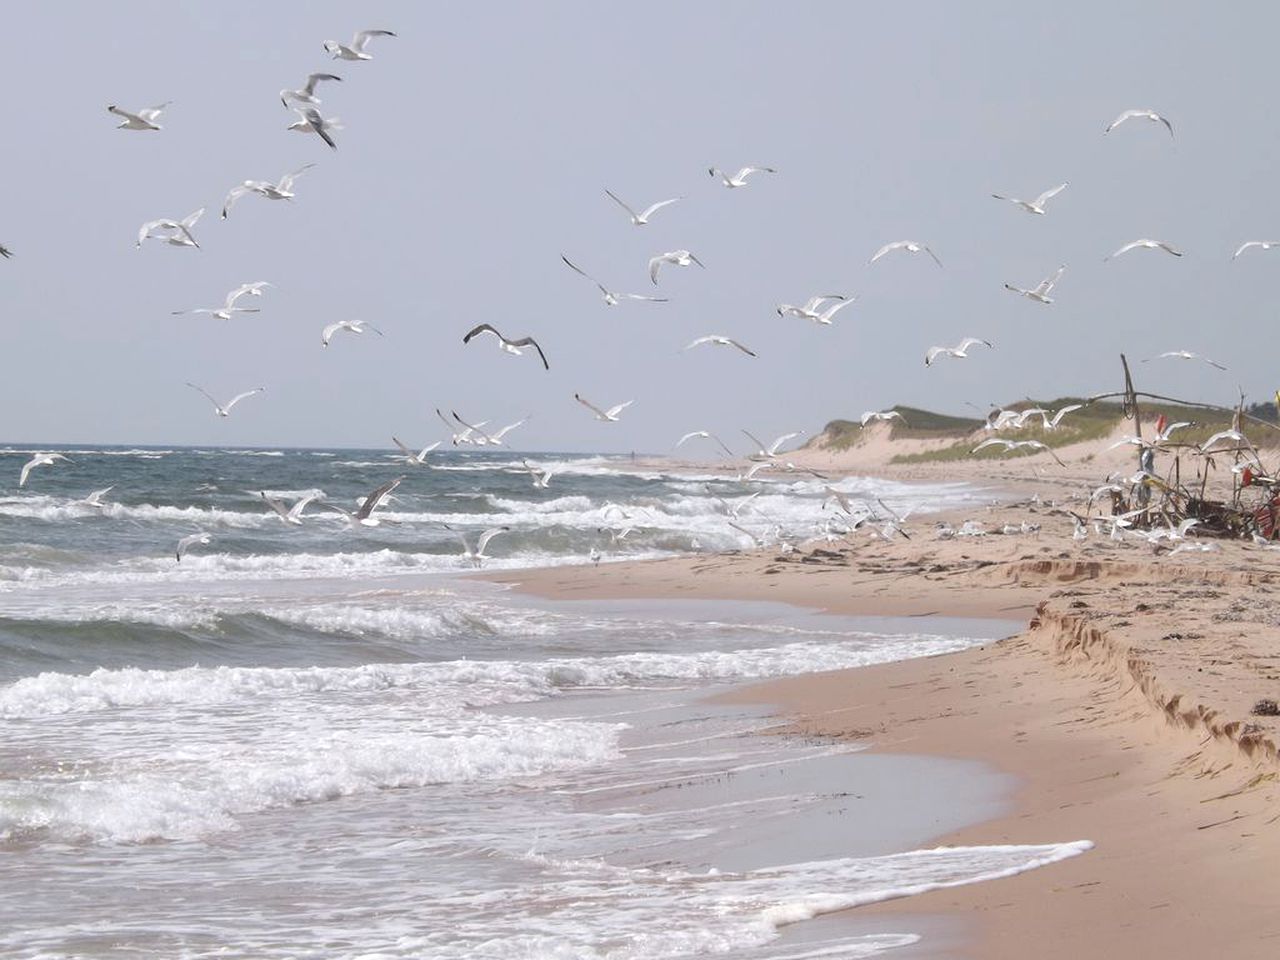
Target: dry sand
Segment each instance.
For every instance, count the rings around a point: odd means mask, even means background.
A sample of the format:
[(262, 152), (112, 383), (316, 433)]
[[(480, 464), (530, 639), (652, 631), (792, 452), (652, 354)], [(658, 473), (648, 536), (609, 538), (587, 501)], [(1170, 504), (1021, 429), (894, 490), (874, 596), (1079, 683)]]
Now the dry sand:
[(1073, 542), (1071, 521), (1051, 507), (1086, 490), (1112, 468), (1132, 469), (1132, 453), (1076, 452), (1062, 469), (1046, 458), (894, 468), (887, 463), (886, 442), (872, 441), (842, 456), (805, 452), (790, 459), (839, 476), (858, 473), (934, 481), (964, 479), (1003, 490), (1005, 503), (958, 512), (949, 521), (979, 520), (990, 532), (1025, 521), (1042, 524), (1041, 532), (939, 540), (932, 536), (933, 517), (911, 525), (912, 539), (808, 545), (787, 555), (773, 550), (490, 575), (530, 592), (559, 598), (686, 597), (777, 600), (846, 614), (975, 616), (1022, 619), (1028, 627), (1016, 636), (965, 653), (765, 683), (735, 696), (777, 705), (794, 735), (865, 739), (881, 750), (981, 759), (1022, 779), (1013, 815), (938, 839), (947, 844), (1095, 841), (1092, 853), (1017, 877), (928, 894), (865, 909), (888, 912), (955, 913), (970, 920), (968, 955), (977, 958), (1070, 958), (1194, 956), (1234, 958), (1280, 957), (1280, 796), (1277, 717), (1251, 714), (1258, 701), (1280, 697), (1280, 554), (1232, 541), (1212, 553), (1182, 553), (1099, 537)]

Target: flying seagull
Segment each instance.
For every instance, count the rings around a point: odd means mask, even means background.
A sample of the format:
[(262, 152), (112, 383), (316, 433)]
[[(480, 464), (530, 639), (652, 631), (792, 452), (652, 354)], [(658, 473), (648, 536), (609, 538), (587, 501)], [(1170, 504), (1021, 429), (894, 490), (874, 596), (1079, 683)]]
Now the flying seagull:
[(25, 463), (21, 469), (19, 487), (24, 487), (30, 472), (33, 468), (44, 465), (52, 465), (57, 461), (74, 462), (63, 454), (57, 453), (37, 453), (32, 459)]
[(1104, 257), (1104, 261), (1117, 257), (1136, 248), (1159, 249), (1178, 257), (1184, 256), (1165, 241), (1142, 238), (1126, 244), (1108, 256)]
[(268, 495), (264, 492), (260, 492), (260, 497), (284, 523), (294, 525), (302, 525), (302, 513), (308, 505), (318, 498), (322, 498), (323, 494), (318, 491), (314, 491), (297, 500), (292, 506), (288, 507), (281, 501)]
[(803, 431), (791, 432), (780, 436), (767, 446), (762, 441), (744, 428), (742, 432), (757, 445), (758, 449), (755, 453), (748, 455), (748, 460), (759, 461), (767, 461), (776, 459), (780, 447), (789, 440), (802, 435)]
[(117, 125), (117, 129), (140, 130), (148, 130), (157, 131), (163, 128), (156, 122), (165, 108), (173, 102), (167, 101), (156, 106), (143, 109), (133, 113), (122, 109), (115, 105), (108, 105), (108, 111), (125, 119)]
[(1, 245), (0, 246), (0, 257), (7, 259), (13, 256), (12, 252), (8, 249)]
[(604, 192), (627, 212), (633, 225), (640, 226), (647, 224), (650, 218), (657, 210), (683, 199), (683, 197), (677, 197), (665, 200), (652, 204), (638, 213), (630, 206), (606, 188)]
[(1154, 122), (1164, 123), (1172, 139), (1173, 135), (1172, 126), (1168, 119), (1152, 110), (1146, 109), (1130, 109), (1123, 112), (1105, 128), (1104, 133), (1108, 133), (1123, 123), (1131, 119), (1144, 119)]
[(451, 432), (451, 441), (454, 446), (462, 444), (476, 443), (476, 441), (472, 436), (473, 431), (487, 425), (489, 421), (482, 421), (472, 426), (466, 426), (464, 430), (460, 433), (453, 432), (455, 425), (443, 413), (441, 409), (437, 407), (436, 410), (437, 415)]
[(656, 302), (667, 302), (667, 299), (634, 294), (621, 294), (611, 291), (598, 281), (582, 270), (570, 261), (562, 253), (562, 259), (570, 268), (595, 284), (603, 295), (604, 302), (609, 306), (616, 305), (621, 299), (626, 299)]
[(1032, 202), (993, 193), (991, 197), (1014, 203), (1030, 213), (1042, 215), (1046, 212), (1044, 208), (1045, 203), (1054, 197), (1069, 185), (1066, 181), (1038, 195)]
[(294, 198), (293, 185), (295, 180), (316, 164), (308, 163), (290, 173), (285, 174), (274, 184), (267, 181), (244, 181), (229, 192), (224, 202), (221, 218), (226, 219), (231, 208), (238, 199), (248, 193), (253, 192), (268, 199), (277, 200)]
[[(200, 248), (191, 231), (191, 229), (204, 213), (206, 208), (201, 208), (181, 220), (160, 219), (147, 222), (140, 227), (135, 245), (140, 248), (145, 239), (160, 239), (172, 245)], [(170, 233), (154, 233), (158, 230), (171, 231)]]
[(469, 343), (471, 339), (483, 333), (491, 333), (497, 338), (500, 348), (507, 353), (518, 356), (522, 355), (521, 347), (531, 346), (536, 350), (544, 365), (545, 369), (549, 370), (549, 366), (544, 353), (538, 343), (530, 336), (513, 340), (506, 337), (488, 323), (481, 323), (464, 335), (463, 344)]
[(967, 351), (972, 347), (978, 345), (984, 345), (990, 348), (994, 345), (987, 340), (971, 337), (966, 337), (954, 348), (950, 347), (934, 346), (927, 351), (925, 361), (926, 366), (931, 366), (941, 355), (955, 358), (966, 358), (968, 355)]
[(704, 344), (709, 344), (725, 346), (731, 346), (752, 357), (756, 357), (758, 355), (738, 341), (729, 337), (721, 335), (707, 335), (696, 339), (691, 342), (682, 349), (686, 351), (696, 346)]
[(401, 476), (387, 482), (377, 488), (367, 495), (365, 499), (354, 513), (338, 505), (329, 503), (323, 504), (328, 508), (340, 513), (346, 517), (352, 526), (377, 526), (381, 521), (372, 515), (375, 509), (381, 504), (385, 497), (403, 481), (405, 477)]
[(1048, 412), (1042, 412), (1042, 418), (1044, 421), (1044, 429), (1051, 430), (1057, 429), (1063, 417), (1070, 413), (1083, 408), (1084, 404), (1068, 404), (1057, 410), (1050, 419)]
[(249, 313), (260, 312), (259, 308), (236, 306), (238, 300), (245, 295), (261, 296), (261, 288), (271, 284), (265, 281), (259, 281), (241, 285), (227, 294), (223, 306), (219, 308), (197, 308), (190, 310), (171, 311), (171, 315), (183, 315), (188, 313), (208, 314), (217, 319), (229, 321), (233, 313)]
[(656, 286), (659, 269), (665, 263), (670, 263), (679, 266), (686, 267), (694, 263), (705, 269), (705, 265), (694, 255), (689, 250), (681, 249), (654, 256), (649, 261), (649, 274), (652, 281)]
[(618, 422), (621, 411), (633, 403), (634, 399), (616, 405), (606, 410), (602, 410), (584, 398), (580, 394), (575, 393), (574, 398), (593, 412), (598, 420), (613, 422)]
[(732, 188), (747, 186), (747, 178), (753, 174), (763, 172), (772, 174), (778, 172), (774, 168), (758, 166), (744, 166), (738, 170), (736, 174), (729, 176), (714, 166), (707, 169), (710, 176), (720, 178), (725, 187)]
[(872, 264), (890, 252), (900, 249), (913, 253), (927, 252), (940, 268), (942, 266), (941, 262), (934, 252), (928, 246), (912, 240), (901, 240), (888, 243), (881, 247), (871, 258), (867, 263)]
[(412, 465), (425, 465), (427, 455), (441, 445), (441, 441), (436, 441), (421, 449), (421, 451), (416, 453), (397, 438), (393, 436), (393, 441), (403, 454), (406, 462)]
[(1146, 358), (1141, 362), (1149, 362), (1154, 359), (1175, 358), (1187, 360), (1200, 360), (1220, 370), (1228, 370), (1225, 366), (1200, 354), (1185, 350), (1175, 350), (1164, 352), (1152, 358)]
[(327, 347), (335, 333), (342, 331), (347, 331), (354, 334), (363, 334), (366, 330), (375, 333), (380, 336), (384, 336), (381, 330), (363, 320), (344, 320), (325, 326), (322, 331), (322, 345)]
[(444, 522), (443, 526), (455, 534), (463, 545), (463, 556), (479, 567), (485, 559), (489, 559), (484, 552), (488, 544), (495, 535), (510, 531), (510, 526), (495, 527), (487, 529), (480, 534), (474, 546), (470, 543), (464, 534), (451, 525)]
[(551, 468), (545, 468), (540, 470), (535, 467), (526, 460), (522, 459), (522, 463), (531, 476), (534, 488), (544, 489), (548, 487), (550, 480), (554, 474)]
[(1007, 289), (1033, 300), (1049, 305), (1053, 300), (1048, 294), (1059, 280), (1066, 269), (1065, 265), (1059, 267), (1053, 275), (1043, 280), (1034, 289), (1025, 289), (1014, 286), (1006, 282), (1003, 286)]
[(198, 391), (213, 403), (217, 416), (224, 418), (229, 417), (231, 409), (240, 401), (248, 397), (265, 391), (264, 387), (255, 388), (241, 393), (235, 396), (224, 405), (219, 402), (203, 388), (191, 382), (187, 382), (188, 386)]
[(972, 455), (983, 449), (996, 445), (1002, 446), (1005, 453), (1018, 449), (1025, 449), (1049, 452), (1060, 465), (1066, 466), (1052, 449), (1040, 440), (1026, 440), (1014, 441), (1002, 438), (988, 438), (971, 450)]
[(98, 489), (90, 492), (87, 496), (80, 501), (81, 504), (100, 509), (105, 509), (108, 505), (103, 501), (103, 497), (114, 488), (114, 484), (105, 488)]
[(676, 442), (675, 447), (678, 448), (690, 439), (697, 438), (709, 439), (715, 442), (728, 457), (734, 457), (735, 455), (717, 436), (705, 430), (697, 430), (685, 434)]
[(895, 410), (887, 411), (867, 411), (863, 413), (860, 419), (860, 426), (865, 428), (871, 420), (886, 421), (896, 418), (906, 424), (905, 419), (899, 411)]
[(179, 563), (185, 554), (189, 551), (192, 546), (209, 544), (211, 540), (211, 536), (207, 533), (201, 531), (191, 534), (180, 539), (177, 544), (176, 549), (176, 559)]
[[(823, 297), (813, 297), (802, 306), (798, 307), (788, 304), (780, 304), (777, 309), (779, 316), (790, 313), (800, 318), (810, 320), (821, 325), (831, 325), (834, 315), (840, 310), (856, 301), (856, 296), (849, 297), (828, 295)], [(818, 306), (827, 300), (837, 301), (824, 307)]]
[(1240, 246), (1235, 252), (1232, 257), (1233, 260), (1239, 257), (1242, 253), (1251, 248), (1256, 247), (1264, 251), (1269, 250), (1280, 245), (1280, 241), (1247, 241)]
[[(295, 111), (299, 113), (299, 118), (288, 125), (287, 130), (303, 133), (310, 133), (315, 132), (312, 123), (299, 111)], [(345, 129), (338, 116), (327, 118), (322, 118), (322, 126), (328, 131), (340, 130)]]
[[(301, 119), (295, 123), (303, 124), (299, 129), (303, 132), (311, 131), (315, 133), (332, 149), (337, 150), (336, 142), (329, 132), (335, 128), (335, 121), (325, 120), (314, 107), (308, 107), (304, 109), (294, 109)], [(291, 125), (289, 129), (295, 129), (295, 125)]]
[(285, 89), (280, 92), (281, 104), (287, 107), (290, 100), (300, 103), (316, 106), (320, 104), (321, 100), (315, 96), (315, 89), (318, 83), (324, 81), (342, 81), (342, 77), (329, 73), (313, 73), (308, 75), (306, 84), (301, 89)]
[(372, 56), (364, 51), (371, 37), (380, 36), (398, 36), (394, 32), (387, 30), (362, 30), (356, 32), (350, 45), (345, 45), (332, 40), (326, 41), (323, 46), (326, 51), (332, 54), (333, 58), (354, 61), (364, 61), (371, 60)]
[(526, 422), (528, 417), (523, 418), (490, 434), (481, 429), (489, 422), (486, 420), (476, 424), (470, 424), (458, 415), (455, 411), (451, 411), (454, 420), (465, 428), (463, 436), (470, 438), (470, 442), (479, 446), (490, 445), (503, 446), (503, 437), (509, 432)]

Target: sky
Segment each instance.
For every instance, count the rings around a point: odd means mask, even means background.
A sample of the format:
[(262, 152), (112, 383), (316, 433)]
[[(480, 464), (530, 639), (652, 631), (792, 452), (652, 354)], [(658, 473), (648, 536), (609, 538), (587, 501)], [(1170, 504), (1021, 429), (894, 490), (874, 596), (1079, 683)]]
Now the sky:
[[(669, 452), (684, 432), (709, 429), (745, 452), (744, 428), (765, 439), (901, 403), (964, 415), (1016, 400), (1119, 390), (1124, 352), (1140, 389), (1208, 403), (1268, 400), (1280, 383), (1274, 346), (1276, 250), (1230, 257), (1242, 241), (1280, 239), (1274, 167), (1280, 144), (1271, 76), (1280, 7), (1270, 4), (791, 3), (469, 3), (53, 2), (7, 7), (11, 44), (0, 67), (9, 98), (0, 184), (0, 240), (15, 256), (0, 263), (0, 442), (373, 447), (446, 439), (436, 408), (497, 426), (530, 417), (507, 441), (525, 451)], [(319, 88), (324, 116), (341, 118), (337, 151), (294, 131), (277, 93), (320, 69), (344, 78)], [(272, 180), (311, 161), (292, 202), (243, 197), (224, 222), (217, 216), (228, 189), (246, 179)], [(135, 241), (141, 223), (202, 208), (197, 250)], [(218, 304), (235, 285), (270, 280), (258, 313), (223, 321), (171, 311)], [(539, 340), (552, 366), (502, 353), (488, 336), (463, 346), (461, 336), (478, 322)], [(775, 313), (775, 308), (824, 292), (858, 297), (829, 327)], [(331, 61), (321, 45), (367, 27), (397, 32), (370, 43), (370, 62)], [(159, 132), (118, 130), (108, 103), (133, 110), (171, 99)], [(925, 350), (969, 336), (991, 339), (996, 348), (925, 368)], [(593, 285), (561, 264), (562, 253), (613, 289), (670, 298), (606, 307)], [(707, 267), (663, 268), (657, 289), (646, 275), (649, 256), (689, 248)], [(604, 189), (638, 206), (680, 195), (645, 227), (632, 226)], [(902, 252), (867, 264), (881, 244), (904, 238), (929, 244), (945, 266)], [(1064, 180), (1070, 185), (1037, 217), (990, 196), (1032, 197)], [(706, 173), (749, 163), (777, 168), (732, 191)], [(1031, 287), (1065, 263), (1052, 305), (1033, 303), (1002, 286)], [(222, 420), (188, 380), (221, 397), (265, 386)], [(1167, 240), (1186, 256), (1139, 250), (1105, 263), (1105, 255), (1141, 236)], [(322, 348), (322, 327), (363, 318), (386, 335), (338, 335)], [(576, 392), (603, 407), (633, 399), (618, 423), (601, 423), (573, 399)], [(1123, 109), (1157, 109), (1175, 128), (1136, 120), (1103, 134)], [(736, 337), (759, 356), (710, 346), (681, 349), (706, 333)], [(1176, 360), (1142, 361), (1174, 348), (1202, 352), (1230, 369)]]

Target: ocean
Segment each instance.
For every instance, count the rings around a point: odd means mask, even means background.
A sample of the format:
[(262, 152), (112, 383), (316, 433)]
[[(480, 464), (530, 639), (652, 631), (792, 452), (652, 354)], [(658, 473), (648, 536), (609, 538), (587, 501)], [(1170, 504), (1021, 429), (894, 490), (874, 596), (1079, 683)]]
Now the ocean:
[[(519, 455), (493, 451), (432, 453), (426, 468), (371, 450), (58, 448), (71, 460), (37, 468), (17, 487), (29, 448), (0, 447), (0, 956), (19, 958), (658, 958), (720, 956), (781, 960), (889, 955), (918, 941), (919, 932), (843, 932), (817, 939), (787, 935), (797, 921), (862, 903), (1017, 872), (1081, 852), (1080, 844), (937, 849), (912, 846), (947, 829), (946, 808), (995, 809), (1008, 786), (992, 774), (859, 753), (857, 743), (795, 742), (765, 734), (772, 721), (763, 710), (707, 705), (706, 695), (745, 681), (869, 664), (964, 648), (999, 634), (999, 623), (929, 631), (927, 622), (857, 621), (763, 603), (539, 601), (474, 578), (459, 537), (508, 526), (488, 544), (486, 569), (602, 562), (782, 544), (819, 535), (833, 511), (822, 507), (825, 485), (917, 515), (984, 496), (965, 485), (908, 486), (857, 477), (828, 482), (802, 473), (746, 483), (620, 457), (540, 455), (529, 460), (555, 473), (546, 488), (536, 488)], [(313, 503), (295, 527), (267, 508), (260, 491), (288, 501), (315, 491), (348, 510), (378, 484), (405, 477), (368, 528)], [(176, 542), (198, 532), (209, 536), (176, 560)], [(99, 506), (83, 502), (90, 491), (110, 486)]]

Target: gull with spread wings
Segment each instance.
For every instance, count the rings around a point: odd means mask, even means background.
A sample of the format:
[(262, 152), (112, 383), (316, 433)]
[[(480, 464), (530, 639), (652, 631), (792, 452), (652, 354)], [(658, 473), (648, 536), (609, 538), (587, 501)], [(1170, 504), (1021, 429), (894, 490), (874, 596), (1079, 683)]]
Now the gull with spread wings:
[(487, 323), (481, 323), (464, 335), (462, 343), (467, 344), (475, 337), (484, 333), (491, 333), (497, 338), (498, 344), (503, 351), (519, 357), (524, 352), (519, 348), (531, 346), (536, 350), (546, 369), (549, 370), (549, 364), (542, 349), (533, 337), (528, 336), (518, 339), (509, 339), (491, 325)]

